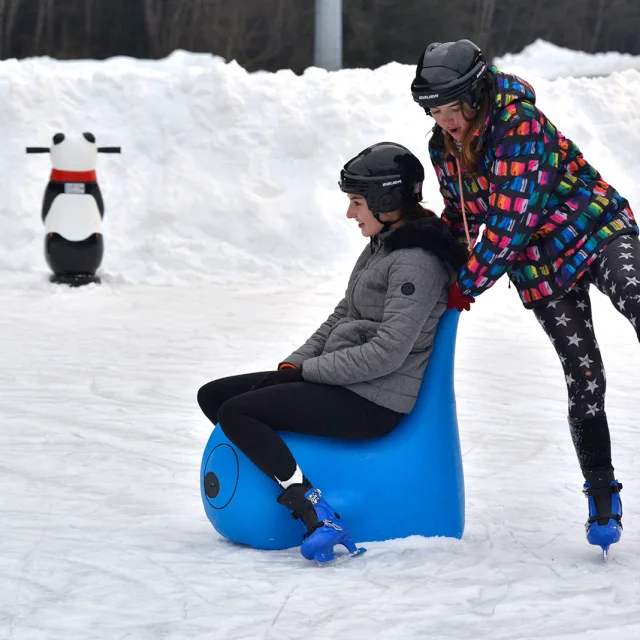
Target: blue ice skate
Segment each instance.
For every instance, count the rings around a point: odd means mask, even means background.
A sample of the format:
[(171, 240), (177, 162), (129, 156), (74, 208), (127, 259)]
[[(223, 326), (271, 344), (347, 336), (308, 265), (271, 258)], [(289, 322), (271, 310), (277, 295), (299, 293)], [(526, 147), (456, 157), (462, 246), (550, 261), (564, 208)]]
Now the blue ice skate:
[[(603, 551), (603, 560), (607, 561), (609, 546), (619, 541), (622, 533), (622, 505), (619, 491), (624, 487), (617, 480), (613, 480), (608, 487), (592, 487), (589, 482), (585, 482), (583, 492), (588, 497), (589, 517), (585, 525), (587, 539), (590, 544), (600, 546)], [(609, 509), (604, 508), (601, 504), (599, 511), (595, 503), (610, 503)]]
[[(321, 491), (312, 487), (306, 478), (302, 484), (294, 484), (289, 487), (278, 497), (278, 501), (292, 510), (292, 516), (303, 521), (307, 528), (300, 550), (303, 557), (309, 560), (315, 559), (320, 566), (331, 566), (345, 561), (362, 554), (367, 549), (356, 547), (352, 539), (350, 531), (342, 521), (338, 513), (334, 511), (322, 496)], [(334, 552), (334, 545), (343, 544), (349, 553), (336, 556)]]

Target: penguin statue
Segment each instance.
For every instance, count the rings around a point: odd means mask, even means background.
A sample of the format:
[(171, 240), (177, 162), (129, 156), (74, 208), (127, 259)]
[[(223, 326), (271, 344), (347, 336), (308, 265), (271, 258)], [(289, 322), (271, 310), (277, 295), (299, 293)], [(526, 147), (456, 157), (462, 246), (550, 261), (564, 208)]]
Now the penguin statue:
[(120, 147), (97, 147), (95, 136), (91, 133), (86, 133), (68, 136), (62, 133), (54, 134), (52, 147), (27, 147), (27, 153), (50, 153), (53, 168), (44, 195), (42, 214), (46, 234), (45, 241), (45, 258), (53, 273), (50, 277), (50, 282), (79, 286), (92, 282), (99, 283), (101, 279), (95, 274), (101, 263), (104, 249), (102, 230), (102, 221), (104, 214), (104, 205), (95, 170), (98, 153), (120, 153)]

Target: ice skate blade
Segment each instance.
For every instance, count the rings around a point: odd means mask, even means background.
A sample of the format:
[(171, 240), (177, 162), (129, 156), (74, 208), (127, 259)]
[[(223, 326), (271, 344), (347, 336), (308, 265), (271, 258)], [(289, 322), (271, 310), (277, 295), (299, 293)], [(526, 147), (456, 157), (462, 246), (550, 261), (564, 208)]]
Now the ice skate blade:
[(607, 547), (603, 547), (602, 550), (602, 554), (603, 562), (605, 562), (606, 563), (608, 559), (608, 554), (609, 548)]
[(360, 547), (351, 553), (341, 554), (336, 556), (332, 559), (323, 561), (316, 559), (318, 566), (325, 568), (334, 566), (345, 563), (365, 553), (367, 548)]

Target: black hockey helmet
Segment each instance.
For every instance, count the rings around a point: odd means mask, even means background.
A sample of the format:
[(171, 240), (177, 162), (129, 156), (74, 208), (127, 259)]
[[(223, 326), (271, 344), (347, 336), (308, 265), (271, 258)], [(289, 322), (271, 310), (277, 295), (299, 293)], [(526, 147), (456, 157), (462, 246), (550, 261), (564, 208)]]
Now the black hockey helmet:
[(411, 85), (412, 98), (430, 115), (430, 109), (460, 100), (467, 102), (474, 109), (478, 108), (485, 94), (486, 86), (487, 64), (480, 48), (469, 40), (464, 39), (453, 42), (429, 44), (421, 56), (416, 67), (416, 76)]
[(380, 213), (388, 213), (402, 208), (407, 205), (419, 203), (422, 199), (422, 185), (424, 178), (424, 169), (418, 158), (402, 145), (390, 142), (381, 142), (368, 147), (346, 163), (340, 174), (339, 188), (344, 192), (360, 195), (365, 198), (368, 207), (377, 219)]

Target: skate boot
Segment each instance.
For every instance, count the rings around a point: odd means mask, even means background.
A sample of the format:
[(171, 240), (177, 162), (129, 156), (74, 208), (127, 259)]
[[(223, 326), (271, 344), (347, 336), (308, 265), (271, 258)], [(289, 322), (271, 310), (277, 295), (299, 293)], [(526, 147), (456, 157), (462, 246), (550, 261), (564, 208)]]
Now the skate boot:
[[(300, 519), (307, 528), (300, 550), (303, 557), (309, 560), (315, 559), (320, 566), (329, 566), (343, 562), (365, 552), (365, 548), (357, 548), (352, 540), (350, 531), (341, 520), (339, 516), (322, 497), (320, 490), (313, 488), (309, 480), (305, 479), (302, 484), (298, 483), (290, 485), (278, 498), (278, 502), (292, 510), (292, 516), (296, 519)], [(338, 544), (343, 544), (350, 554), (345, 554), (335, 557), (333, 547)]]
[[(620, 493), (623, 485), (613, 478), (606, 484), (602, 483), (602, 473), (594, 472), (585, 472), (585, 477), (589, 478), (584, 485), (583, 493), (588, 497), (589, 517), (585, 525), (587, 539), (590, 544), (600, 546), (603, 551), (603, 559), (607, 561), (609, 546), (619, 541), (622, 533), (622, 507)], [(613, 476), (613, 470), (603, 475)]]

